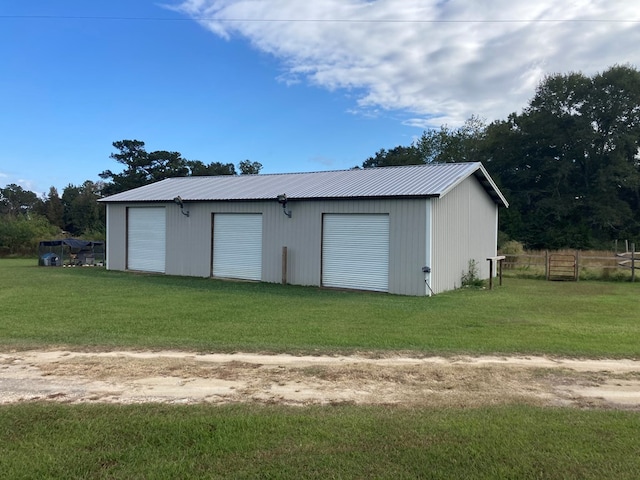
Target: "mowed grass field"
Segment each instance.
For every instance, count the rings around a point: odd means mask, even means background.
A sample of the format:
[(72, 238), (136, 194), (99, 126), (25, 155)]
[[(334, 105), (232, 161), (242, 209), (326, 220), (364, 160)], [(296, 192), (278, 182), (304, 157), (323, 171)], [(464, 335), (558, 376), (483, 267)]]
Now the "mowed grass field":
[(538, 280), (506, 279), (503, 286), (488, 290), (463, 289), (430, 297), (409, 297), (372, 293), (323, 290), (318, 288), (114, 272), (98, 268), (37, 268), (35, 260), (0, 260), (0, 300), (2, 320), (0, 324), (0, 346), (15, 348), (35, 348), (54, 345), (66, 345), (78, 348), (170, 348), (224, 352), (239, 351), (305, 353), (346, 353), (397, 350), (425, 354), (539, 354), (598, 357), (640, 357), (640, 283), (616, 282), (547, 282)]
[[(465, 478), (636, 479), (640, 470), (640, 412), (544, 408), (516, 405), (470, 409), (421, 409), (395, 406), (361, 407), (350, 405), (295, 407), (272, 405), (72, 405), (39, 402), (0, 406), (0, 478)], [(323, 354), (400, 351), (417, 355), (510, 354), (622, 358), (640, 357), (640, 284), (605, 282), (556, 283), (533, 280), (506, 279), (504, 285), (493, 290), (460, 290), (426, 298), (401, 297), (381, 294), (331, 291), (314, 288), (110, 272), (99, 268), (38, 268), (35, 260), (0, 260), (0, 352), (31, 348), (114, 349), (180, 349), (211, 352), (251, 351)]]

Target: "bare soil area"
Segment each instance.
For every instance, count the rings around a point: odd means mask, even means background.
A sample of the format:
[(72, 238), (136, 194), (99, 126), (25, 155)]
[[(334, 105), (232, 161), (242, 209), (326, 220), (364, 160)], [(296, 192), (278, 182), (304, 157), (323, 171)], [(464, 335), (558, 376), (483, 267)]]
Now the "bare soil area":
[(218, 404), (238, 402), (271, 403), (291, 405), (334, 404), (344, 403), (370, 405), (392, 404), (421, 407), (471, 407), (517, 403), (545, 406), (574, 406), (584, 408), (612, 408), (640, 410), (640, 360), (575, 359), (525, 356), (519, 357), (466, 356), (413, 358), (399, 355), (371, 358), (367, 356), (303, 356), (244, 354), (203, 354), (177, 351), (141, 352), (132, 351), (92, 352), (52, 350), (48, 351), (0, 351), (0, 404), (34, 401), (51, 401), (71, 403), (132, 403), (155, 402), (182, 404), (205, 403)]

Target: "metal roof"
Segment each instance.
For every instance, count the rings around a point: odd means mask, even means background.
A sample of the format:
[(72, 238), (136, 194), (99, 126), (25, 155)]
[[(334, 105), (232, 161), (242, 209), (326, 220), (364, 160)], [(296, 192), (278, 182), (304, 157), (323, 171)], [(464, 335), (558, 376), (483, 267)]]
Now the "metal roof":
[(340, 199), (414, 197), (441, 197), (471, 175), (475, 175), (496, 203), (503, 206), (509, 205), (480, 162), (456, 163), (433, 164), (301, 173), (244, 175), (236, 176), (199, 176), (171, 178), (100, 199), (104, 202), (147, 202), (170, 201), (179, 196), (185, 201), (249, 201), (273, 199), (285, 193), (288, 199)]

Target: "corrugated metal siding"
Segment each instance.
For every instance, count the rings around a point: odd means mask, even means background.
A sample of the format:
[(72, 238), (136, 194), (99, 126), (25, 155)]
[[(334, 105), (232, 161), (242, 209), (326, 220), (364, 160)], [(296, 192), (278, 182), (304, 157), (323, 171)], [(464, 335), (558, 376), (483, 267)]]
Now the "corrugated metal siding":
[(123, 204), (107, 204), (107, 229), (106, 246), (107, 250), (106, 254), (107, 264), (106, 262), (107, 269), (121, 271), (126, 269), (126, 213), (127, 207)]
[[(389, 292), (410, 295), (424, 295), (424, 279), (421, 269), (425, 261), (425, 217), (426, 201), (422, 199), (392, 200), (352, 200), (338, 201), (332, 200), (296, 202), (290, 202), (293, 218), (289, 219), (282, 214), (281, 208), (269, 212), (265, 211), (264, 232), (265, 245), (263, 279), (267, 281), (277, 282), (281, 281), (282, 255), (282, 246), (288, 246), (288, 281), (293, 284), (308, 285), (319, 285), (321, 277), (321, 237), (322, 215), (334, 213), (388, 214), (390, 223), (389, 245)], [(420, 248), (415, 249), (411, 246), (419, 244)]]
[(167, 213), (167, 247), (166, 272), (174, 275), (207, 277), (211, 276), (211, 213), (199, 204), (193, 203), (185, 205), (185, 211), (189, 212), (188, 218), (182, 214), (179, 206), (171, 202), (166, 205)]
[(353, 288), (387, 292), (389, 284), (389, 214), (324, 214), (323, 219), (322, 272), (322, 282), (324, 286), (344, 288)]
[(496, 254), (496, 233), (497, 205), (493, 203), (475, 177), (470, 177), (443, 198), (432, 200), (433, 208), (432, 212), (433, 246), (432, 287), (436, 293), (460, 287), (462, 274), (468, 271), (470, 259), (476, 260), (480, 278), (488, 278), (488, 265), (486, 258)]
[(390, 209), (390, 283), (390, 291), (413, 295), (424, 295), (424, 276), (422, 272), (422, 268), (427, 260), (425, 256), (426, 228), (426, 206), (430, 200), (427, 199), (416, 199), (418, 200), (393, 203)]
[(422, 272), (422, 277), (425, 283), (423, 286), (425, 294), (428, 295), (435, 293), (432, 286), (433, 280), (432, 270), (433, 266), (433, 245), (434, 241), (433, 226), (433, 203), (438, 199), (428, 199), (426, 205), (424, 218), (425, 224), (424, 223), (425, 240), (424, 244), (425, 252), (425, 262), (424, 266), (431, 270), (428, 272)]
[(421, 269), (425, 261), (425, 211), (428, 200), (420, 199), (393, 200), (291, 201), (287, 207), (292, 210), (292, 218), (286, 217), (277, 201), (251, 202), (195, 202), (184, 205), (191, 212), (189, 217), (182, 216), (179, 208), (172, 203), (167, 204), (168, 231), (167, 238), (167, 273), (177, 275), (209, 276), (211, 272), (212, 213), (261, 213), (263, 217), (262, 281), (280, 283), (282, 279), (282, 247), (286, 246), (288, 251), (287, 272), (287, 283), (301, 285), (321, 285), (321, 259), (322, 215), (326, 213), (367, 213), (388, 214), (390, 223), (389, 242), (389, 293), (416, 295), (424, 295), (424, 280)]
[[(184, 209), (190, 212), (189, 218), (182, 215), (179, 207), (172, 202), (167, 202), (167, 253), (166, 274), (210, 277), (212, 261), (212, 213), (262, 213), (263, 219), (262, 281), (278, 283), (282, 281), (282, 246), (288, 246), (287, 283), (301, 285), (319, 285), (321, 281), (321, 256), (322, 214), (327, 213), (376, 213), (389, 215), (389, 292), (410, 295), (425, 295), (425, 287), (422, 266), (430, 265), (434, 272), (442, 270), (435, 261), (436, 250), (452, 251), (454, 247), (447, 247), (449, 235), (438, 246), (435, 237), (432, 248), (434, 261), (429, 265), (428, 212), (432, 204), (433, 229), (448, 227), (446, 214), (455, 215), (455, 208), (445, 208), (436, 228), (436, 205), (448, 197), (457, 195), (456, 189), (441, 199), (379, 199), (290, 201), (288, 207), (292, 212), (292, 219), (285, 216), (280, 205), (274, 200), (251, 202), (187, 202)], [(108, 247), (109, 269), (124, 270), (126, 219), (124, 204), (109, 204)], [(495, 250), (495, 231), (496, 213), (495, 204), (482, 191), (477, 201), (493, 220), (490, 242)], [(465, 258), (455, 269), (451, 283), (459, 284), (461, 272), (467, 266)], [(444, 277), (442, 290), (452, 288)], [(466, 208), (469, 208), (469, 191), (467, 193)], [(487, 257), (483, 251), (481, 260)]]

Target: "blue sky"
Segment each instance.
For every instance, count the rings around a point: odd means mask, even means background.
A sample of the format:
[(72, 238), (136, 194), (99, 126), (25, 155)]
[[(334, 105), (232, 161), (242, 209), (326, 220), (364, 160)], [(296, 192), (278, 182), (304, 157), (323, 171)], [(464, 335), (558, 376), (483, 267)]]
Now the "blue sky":
[(102, 170), (120, 171), (120, 165), (109, 158), (114, 140), (133, 139), (145, 141), (147, 150), (178, 150), (186, 159), (237, 164), (245, 159), (262, 163), (264, 173), (344, 169), (360, 164), (379, 149), (409, 144), (426, 129), (446, 124), (455, 128), (472, 114), (492, 122), (524, 107), (545, 75), (579, 70), (590, 75), (616, 64), (640, 65), (640, 5), (626, 0), (563, 1), (463, 0), (240, 0), (3, 0), (0, 4), (0, 187), (13, 183), (38, 193), (97, 180)]

